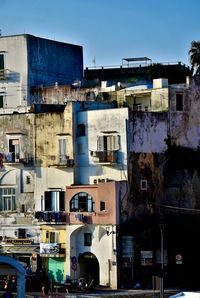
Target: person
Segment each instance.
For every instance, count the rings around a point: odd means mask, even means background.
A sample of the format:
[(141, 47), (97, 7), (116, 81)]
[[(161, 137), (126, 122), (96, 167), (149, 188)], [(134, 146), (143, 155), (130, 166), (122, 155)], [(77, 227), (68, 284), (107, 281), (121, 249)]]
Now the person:
[(28, 265), (26, 269), (26, 273), (27, 275), (31, 275), (32, 274), (32, 270), (31, 265)]
[(45, 281), (42, 285), (42, 296), (44, 297), (48, 297), (49, 289), (50, 287), (48, 281)]
[(10, 287), (7, 287), (5, 293), (3, 294), (3, 298), (13, 298), (14, 297), (11, 291)]

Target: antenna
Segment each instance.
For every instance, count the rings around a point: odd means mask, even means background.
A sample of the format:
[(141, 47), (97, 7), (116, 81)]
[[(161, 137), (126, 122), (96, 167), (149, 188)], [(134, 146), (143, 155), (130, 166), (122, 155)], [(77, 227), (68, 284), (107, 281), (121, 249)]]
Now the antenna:
[(96, 59), (95, 56), (92, 60), (92, 62), (94, 66), (95, 69), (96, 65)]

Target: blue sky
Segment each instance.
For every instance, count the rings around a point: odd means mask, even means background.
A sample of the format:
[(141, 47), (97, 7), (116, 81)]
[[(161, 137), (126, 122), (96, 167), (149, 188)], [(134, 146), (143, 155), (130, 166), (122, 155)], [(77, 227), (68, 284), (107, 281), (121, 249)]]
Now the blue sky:
[(83, 46), (84, 58), (84, 67), (92, 65), (95, 57), (96, 66), (121, 65), (123, 57), (140, 57), (145, 56), (151, 58), (153, 62), (175, 62), (180, 61), (189, 65), (188, 52), (192, 40), (200, 40), (200, 0), (55, 0), (0, 0), (0, 10), (1, 14), (0, 23), (0, 28), (3, 35), (12, 35), (25, 33), (69, 43), (79, 44)]

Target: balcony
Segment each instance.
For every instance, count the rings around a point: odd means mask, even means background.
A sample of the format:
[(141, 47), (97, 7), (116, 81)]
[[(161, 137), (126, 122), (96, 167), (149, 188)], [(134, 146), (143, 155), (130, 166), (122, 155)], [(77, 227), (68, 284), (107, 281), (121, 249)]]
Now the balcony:
[(74, 165), (74, 160), (69, 158), (69, 156), (65, 155), (59, 155), (59, 163), (60, 165), (64, 165), (69, 167), (73, 167)]
[(93, 158), (93, 162), (96, 163), (104, 163), (113, 164), (117, 163), (117, 158), (118, 152), (117, 150), (113, 151), (109, 150), (111, 151), (91, 151), (91, 155)]
[(96, 217), (96, 213), (94, 212), (86, 212), (83, 214), (84, 213), (74, 212), (70, 212), (68, 218), (67, 223), (70, 224), (92, 224), (93, 222), (93, 218)]
[(37, 219), (39, 223), (48, 223), (55, 224), (66, 223), (67, 219), (67, 215), (65, 211), (36, 211), (35, 214), (35, 219)]
[(67, 167), (73, 167), (74, 165), (74, 159), (72, 159), (67, 155), (50, 155), (49, 158), (50, 162), (49, 163), (50, 166), (54, 166)]
[(7, 164), (10, 163), (8, 164), (23, 163), (25, 165), (29, 166), (33, 165), (33, 157), (30, 156), (22, 158), (20, 154), (21, 153), (10, 152), (6, 152), (8, 153), (0, 153), (2, 158), (3, 158), (3, 163)]

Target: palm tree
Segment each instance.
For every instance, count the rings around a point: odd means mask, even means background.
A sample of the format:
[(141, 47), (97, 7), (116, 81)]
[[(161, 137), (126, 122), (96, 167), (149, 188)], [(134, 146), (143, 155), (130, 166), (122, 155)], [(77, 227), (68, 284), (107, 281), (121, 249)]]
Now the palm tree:
[(192, 41), (191, 43), (191, 47), (189, 51), (190, 58), (190, 62), (192, 66), (192, 69), (195, 70), (195, 75), (200, 75), (200, 41)]

